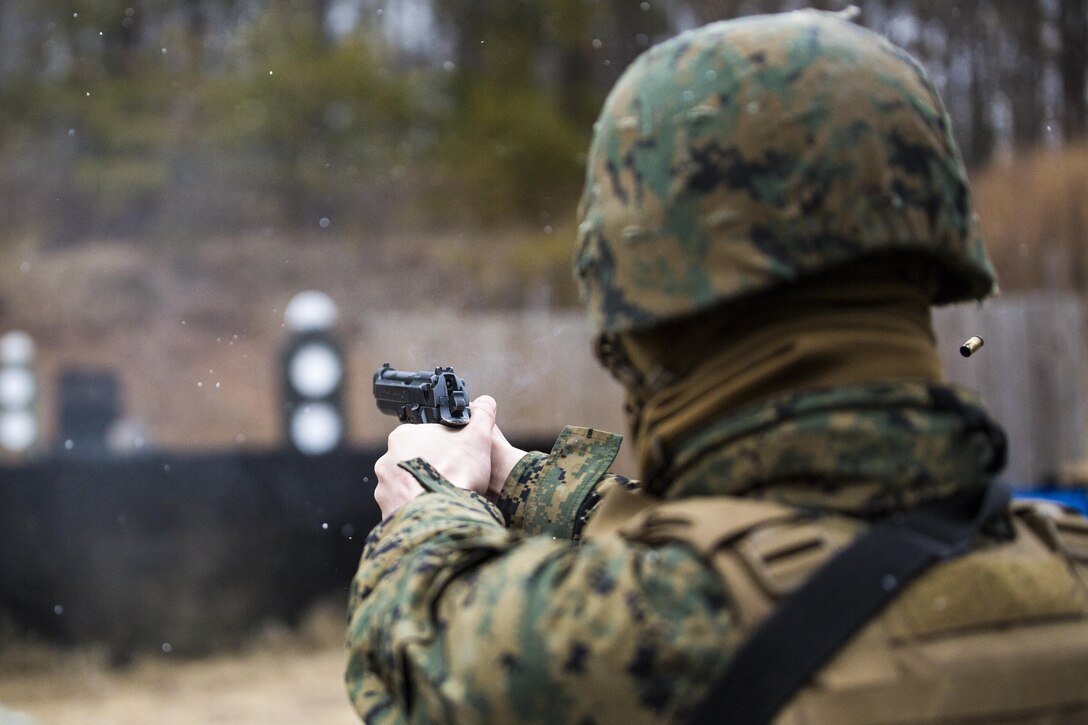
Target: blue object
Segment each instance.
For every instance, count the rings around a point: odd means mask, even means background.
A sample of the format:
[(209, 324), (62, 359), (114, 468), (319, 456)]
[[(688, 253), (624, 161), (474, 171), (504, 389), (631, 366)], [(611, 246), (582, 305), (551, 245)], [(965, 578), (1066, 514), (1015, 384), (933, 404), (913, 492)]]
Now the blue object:
[(1066, 488), (1062, 489), (1037, 489), (1018, 491), (1014, 494), (1016, 499), (1038, 499), (1056, 502), (1071, 507), (1088, 517), (1088, 489), (1080, 488)]

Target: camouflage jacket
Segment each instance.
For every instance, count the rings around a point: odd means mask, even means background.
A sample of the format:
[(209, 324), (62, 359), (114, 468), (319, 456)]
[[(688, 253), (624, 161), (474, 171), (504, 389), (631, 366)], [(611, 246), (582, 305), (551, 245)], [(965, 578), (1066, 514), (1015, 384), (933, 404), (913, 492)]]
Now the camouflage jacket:
[[(676, 543), (650, 547), (615, 537), (580, 543), (581, 526), (608, 487), (638, 485), (606, 471), (620, 445), (618, 435), (567, 427), (550, 454), (530, 453), (513, 469), (497, 505), (450, 485), (421, 459), (403, 463), (428, 491), (371, 531), (351, 592), (346, 681), (353, 705), (366, 722), (538, 722), (545, 723), (668, 722), (689, 713), (740, 644), (728, 599), (717, 573), (693, 551)], [(861, 386), (795, 394), (756, 404), (712, 424), (686, 442), (664, 469), (666, 498), (724, 494), (775, 498), (789, 503), (869, 514), (985, 483), (1004, 456), (1002, 435), (968, 392), (948, 387), (902, 384)]]

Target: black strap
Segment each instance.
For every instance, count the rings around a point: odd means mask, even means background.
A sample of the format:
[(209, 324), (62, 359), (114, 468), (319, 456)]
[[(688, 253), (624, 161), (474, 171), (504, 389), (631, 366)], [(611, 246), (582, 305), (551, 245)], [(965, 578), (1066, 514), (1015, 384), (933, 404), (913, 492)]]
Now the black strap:
[(1006, 486), (993, 484), (980, 494), (958, 496), (891, 516), (871, 526), (848, 547), (836, 555), (769, 615), (737, 652), (727, 670), (689, 722), (699, 725), (724, 722), (732, 724), (760, 724), (769, 722), (818, 669), (913, 580), (935, 563), (965, 553), (979, 527), (1007, 508), (1010, 492)]

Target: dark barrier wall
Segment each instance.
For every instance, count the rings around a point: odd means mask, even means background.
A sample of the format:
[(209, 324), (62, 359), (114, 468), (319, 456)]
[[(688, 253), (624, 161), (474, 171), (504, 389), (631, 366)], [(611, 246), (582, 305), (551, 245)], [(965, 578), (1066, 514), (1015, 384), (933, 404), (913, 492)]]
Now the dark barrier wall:
[(381, 517), (373, 499), (375, 451), (348, 451), (312, 458), (285, 451), (261, 454), (164, 455), (108, 460), (53, 459), (26, 466), (0, 468), (0, 605), (17, 624), (47, 637), (68, 641), (106, 641), (119, 657), (149, 649), (198, 653), (233, 643), (270, 618), (292, 623), (316, 596), (331, 593), (345, 597), (367, 533)]
[[(20, 467), (0, 467), (0, 609), (24, 629), (61, 642), (105, 642), (119, 660), (144, 650), (198, 654), (237, 643), (268, 619), (292, 623), (319, 596), (341, 597), (346, 607), (348, 589), (368, 532), (381, 518), (373, 497), (373, 464), (382, 451), (347, 450), (313, 458), (287, 451), (192, 455), (160, 454), (129, 458), (80, 458), (62, 455)], [(548, 450), (550, 442), (520, 442), (522, 448)]]

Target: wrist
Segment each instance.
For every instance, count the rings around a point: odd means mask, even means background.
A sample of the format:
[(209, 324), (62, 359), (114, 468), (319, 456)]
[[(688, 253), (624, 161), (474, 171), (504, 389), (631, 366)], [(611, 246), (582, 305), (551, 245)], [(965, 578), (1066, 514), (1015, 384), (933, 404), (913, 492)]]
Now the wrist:
[(379, 478), (379, 484), (375, 489), (375, 500), (379, 507), (383, 520), (387, 519), (425, 491), (416, 478), (407, 470), (398, 467), (383, 472)]
[(488, 489), (490, 494), (496, 496), (501, 492), (512, 473), (526, 457), (529, 453), (520, 449), (511, 447), (497, 452), (492, 461), (491, 476)]

